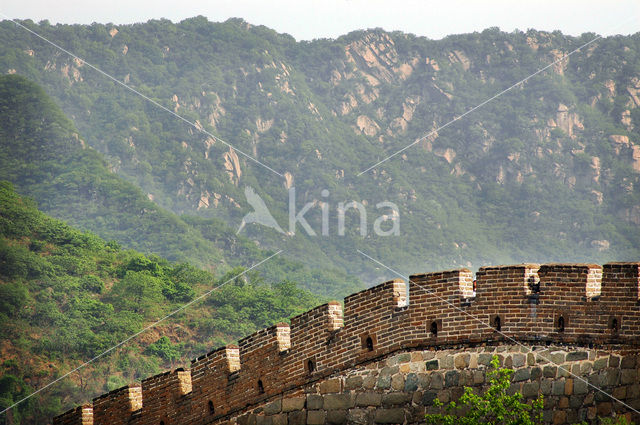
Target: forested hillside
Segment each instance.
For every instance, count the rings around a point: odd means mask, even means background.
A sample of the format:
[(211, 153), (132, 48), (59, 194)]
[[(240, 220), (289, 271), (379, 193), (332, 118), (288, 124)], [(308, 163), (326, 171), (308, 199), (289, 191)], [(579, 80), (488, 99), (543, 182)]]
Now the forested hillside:
[[(202, 128), (218, 136), (283, 174), (283, 179), (92, 70), (82, 60), (73, 59), (7, 21), (0, 25), (0, 71), (23, 75), (43, 85), (78, 127), (85, 144), (105, 155), (107, 167), (137, 185), (150, 201), (175, 213), (220, 220), (235, 230), (250, 208), (244, 197), (245, 186), (251, 186), (265, 201), (277, 221), (287, 230), (288, 187), (295, 187), (298, 209), (308, 201), (317, 203), (306, 216), (319, 235), (322, 204), (330, 205), (329, 236), (311, 237), (299, 228), (294, 237), (252, 224), (241, 233), (271, 249), (285, 249), (287, 255), (318, 267), (337, 267), (346, 273), (377, 279), (383, 273), (356, 252), (359, 248), (395, 267), (410, 271), (526, 261), (596, 261), (637, 259), (640, 251), (640, 137), (640, 35), (601, 39), (389, 161), (358, 177), (361, 171), (595, 37), (594, 33), (576, 37), (536, 31), (505, 33), (495, 29), (436, 40), (379, 30), (358, 31), (334, 40), (296, 42), (292, 37), (236, 19), (214, 24), (198, 16), (176, 24), (163, 20), (131, 25), (59, 25), (23, 23)], [(116, 231), (107, 214), (95, 214), (95, 222), (105, 220), (102, 226), (72, 218), (77, 212), (55, 210), (44, 204), (47, 211), (132, 246), (138, 235), (124, 228)], [(375, 237), (372, 222), (383, 213), (374, 207), (380, 201), (393, 201), (400, 207), (401, 234), (397, 237)], [(345, 237), (337, 235), (336, 205), (353, 200), (368, 203), (368, 236), (361, 237), (355, 212), (348, 213)], [(202, 251), (181, 249), (177, 241), (173, 250), (202, 265)], [(159, 252), (157, 244), (150, 240), (144, 249)], [(200, 218), (191, 219), (188, 233), (195, 227)]]
[[(133, 184), (124, 180), (109, 170), (102, 154), (87, 146), (72, 123), (40, 87), (19, 75), (0, 76), (0, 147), (0, 179), (12, 182), (20, 193), (34, 198), (43, 210), (79, 227), (96, 233), (108, 240), (116, 240), (125, 247), (159, 255), (174, 262), (186, 261), (221, 275), (233, 267), (252, 265), (267, 257), (270, 253), (228, 227), (218, 218), (179, 217), (163, 209), (149, 199)], [(315, 269), (283, 257), (275, 258), (261, 268), (260, 273), (266, 280), (275, 281), (285, 278), (302, 283), (316, 293), (340, 297), (360, 288), (359, 281), (331, 268)]]
[(3, 409), (123, 340), (197, 296), (218, 287), (217, 291), (100, 359), (21, 404), (0, 418), (0, 423), (27, 424), (48, 423), (52, 416), (102, 393), (173, 367), (187, 365), (191, 359), (261, 328), (287, 319), (320, 303), (321, 299), (284, 278), (267, 283), (255, 269), (219, 287), (242, 272), (243, 268), (235, 268), (218, 277), (185, 263), (173, 264), (156, 256), (147, 256), (131, 250), (123, 250), (116, 241), (106, 242), (93, 234), (81, 232), (38, 211), (33, 201), (19, 196), (8, 182), (0, 182), (0, 404)]

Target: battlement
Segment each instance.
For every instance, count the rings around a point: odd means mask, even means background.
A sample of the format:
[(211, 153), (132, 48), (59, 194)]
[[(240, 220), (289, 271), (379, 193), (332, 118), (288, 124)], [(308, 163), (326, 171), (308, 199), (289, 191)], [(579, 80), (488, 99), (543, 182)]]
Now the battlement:
[(209, 423), (252, 405), (260, 403), (286, 391), (292, 391), (330, 375), (376, 359), (399, 350), (500, 343), (508, 340), (537, 344), (542, 343), (640, 347), (640, 262), (629, 263), (589, 264), (529, 264), (483, 267), (475, 275), (468, 269), (411, 275), (408, 287), (403, 280), (395, 279), (348, 296), (344, 300), (344, 311), (341, 303), (333, 301), (291, 318), (290, 324), (279, 323), (241, 339), (237, 344), (220, 348), (193, 360), (190, 370), (176, 370), (145, 379), (140, 385), (126, 386), (94, 399), (92, 405), (81, 406), (54, 418), (54, 424), (110, 425), (127, 424), (200, 424)]

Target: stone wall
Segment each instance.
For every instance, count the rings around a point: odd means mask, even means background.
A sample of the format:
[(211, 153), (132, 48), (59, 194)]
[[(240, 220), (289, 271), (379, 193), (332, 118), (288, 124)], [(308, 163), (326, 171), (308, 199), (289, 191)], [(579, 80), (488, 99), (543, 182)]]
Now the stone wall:
[[(476, 274), (476, 290), (474, 290), (472, 271), (465, 269), (415, 275), (410, 277), (409, 289), (402, 280), (389, 281), (346, 297), (343, 306), (338, 302), (331, 302), (292, 318), (290, 325), (282, 323), (259, 331), (240, 340), (238, 344), (221, 348), (193, 360), (190, 370), (167, 372), (99, 397), (93, 401), (92, 420), (95, 425), (134, 424), (139, 425), (201, 424), (225, 421), (243, 414), (247, 409), (283, 395), (298, 391), (337, 374), (344, 374), (401, 352), (428, 350), (438, 356), (453, 350), (472, 359), (481, 356), (472, 354), (477, 346), (502, 346), (517, 342), (533, 347), (549, 345), (597, 348), (592, 361), (608, 355), (618, 358), (628, 351), (635, 354), (640, 347), (640, 263), (611, 263), (603, 266), (588, 264), (529, 264), (481, 268)], [(83, 423), (89, 416), (88, 409), (74, 409), (54, 419), (55, 424)], [(611, 384), (614, 391), (629, 391), (626, 381), (631, 373), (626, 371), (624, 379)], [(559, 400), (556, 409), (568, 412), (575, 407), (561, 407)], [(447, 368), (448, 357), (444, 357), (438, 368)], [(528, 381), (527, 390), (536, 384)]]
[(594, 420), (597, 416), (624, 415), (636, 422), (640, 420), (640, 415), (633, 415), (630, 409), (593, 387), (599, 388), (635, 409), (640, 410), (640, 385), (637, 378), (640, 368), (637, 352), (611, 351), (563, 346), (523, 347), (516, 344), (462, 349), (419, 350), (394, 354), (319, 381), (250, 408), (241, 414), (217, 419), (211, 423), (248, 425), (389, 424), (413, 424), (424, 423), (424, 414), (441, 412), (432, 405), (436, 398), (445, 403), (461, 397), (465, 386), (481, 389), (487, 385), (486, 373), (493, 355), (497, 355), (502, 365), (514, 369), (513, 383), (509, 391), (522, 393), (529, 402), (542, 394), (544, 398), (544, 420), (549, 423), (560, 424)]

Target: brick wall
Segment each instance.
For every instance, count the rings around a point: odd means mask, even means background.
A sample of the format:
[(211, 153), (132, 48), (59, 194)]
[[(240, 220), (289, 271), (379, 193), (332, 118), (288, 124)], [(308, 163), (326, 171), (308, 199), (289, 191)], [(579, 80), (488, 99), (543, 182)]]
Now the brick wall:
[[(588, 264), (529, 264), (480, 268), (476, 275), (476, 291), (473, 287), (473, 273), (467, 269), (415, 275), (410, 277), (408, 294), (404, 282), (396, 279), (348, 296), (344, 301), (344, 314), (340, 303), (334, 301), (292, 318), (290, 326), (283, 323), (261, 330), (240, 340), (238, 344), (227, 346), (193, 360), (190, 371), (174, 371), (146, 379), (141, 386), (125, 387), (95, 399), (92, 408), (76, 409), (55, 418), (54, 424), (88, 423), (92, 413), (94, 425), (142, 424), (197, 424), (214, 423), (241, 415), (246, 410), (283, 394), (298, 391), (333, 374), (341, 373), (400, 351), (428, 348), (442, 350), (455, 346), (462, 352), (478, 344), (497, 345), (519, 341), (531, 346), (545, 344), (572, 344), (582, 346), (598, 346), (604, 350), (625, 347), (637, 351), (640, 346), (640, 263), (611, 263), (603, 266)], [(503, 334), (494, 331), (498, 326)]]

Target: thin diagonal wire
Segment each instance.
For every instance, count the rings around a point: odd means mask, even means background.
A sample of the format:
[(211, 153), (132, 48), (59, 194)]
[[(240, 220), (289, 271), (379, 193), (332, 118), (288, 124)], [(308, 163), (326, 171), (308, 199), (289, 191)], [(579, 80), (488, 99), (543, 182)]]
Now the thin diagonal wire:
[[(357, 174), (358, 177), (381, 164), (389, 160), (413, 146), (423, 141), (432, 135), (449, 126), (464, 117), (468, 115), (518, 86), (523, 84), (530, 79), (566, 59), (573, 54), (604, 37), (601, 35), (591, 40), (568, 53), (564, 55), (560, 58), (523, 79), (517, 82), (477, 105), (443, 125), (431, 131), (425, 135), (369, 167)], [(633, 19), (630, 19), (621, 24), (616, 26), (615, 30)], [(637, 19), (634, 15), (633, 20)]]
[[(415, 285), (429, 294), (434, 296), (439, 300), (445, 303), (486, 327), (495, 331), (513, 343), (522, 347), (531, 352), (532, 348), (528, 347), (501, 331), (492, 327), (477, 317), (460, 308), (449, 301), (437, 295), (430, 289), (423, 286), (377, 260), (358, 249), (357, 252), (402, 278)], [(636, 413), (640, 414), (640, 412), (621, 400), (615, 397), (585, 380), (585, 379), (573, 373), (564, 367), (558, 364), (538, 353), (536, 356), (555, 365), (560, 369), (566, 372), (575, 378), (585, 383), (589, 386), (609, 397), (613, 400), (621, 404)]]
[(198, 126), (194, 123), (157, 102), (130, 86), (107, 73), (48, 39), (25, 26), (15, 20), (0, 12), (0, 15), (6, 18), (12, 22), (17, 26), (25, 30), (49, 44), (87, 65), (89, 67), (113, 81), (141, 97), (147, 101), (167, 112), (193, 127), (199, 131), (233, 149), (250, 160), (258, 164), (281, 177), (284, 178), (284, 175), (277, 171), (250, 155), (237, 148), (219, 137)]
[(281, 253), (284, 250), (279, 250), (279, 251), (264, 259), (247, 269), (199, 296), (193, 300), (185, 304), (153, 323), (108, 349), (99, 354), (77, 367), (25, 397), (16, 402), (10, 406), (1, 411), (0, 414), (4, 413), (23, 402), (81, 369), (131, 340), (162, 322), (168, 318), (185, 309), (195, 303), (205, 298), (218, 289), (237, 278), (243, 275)]

